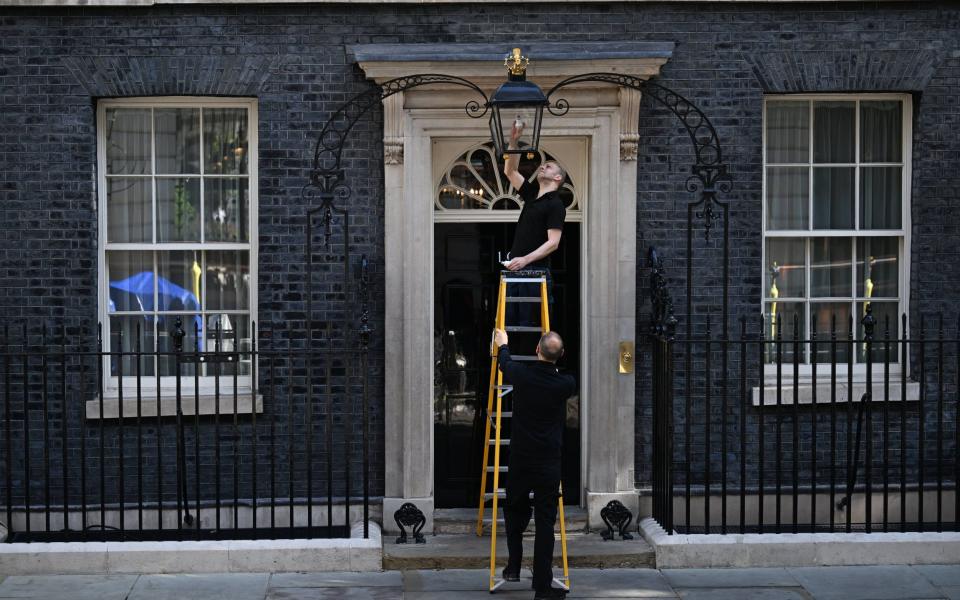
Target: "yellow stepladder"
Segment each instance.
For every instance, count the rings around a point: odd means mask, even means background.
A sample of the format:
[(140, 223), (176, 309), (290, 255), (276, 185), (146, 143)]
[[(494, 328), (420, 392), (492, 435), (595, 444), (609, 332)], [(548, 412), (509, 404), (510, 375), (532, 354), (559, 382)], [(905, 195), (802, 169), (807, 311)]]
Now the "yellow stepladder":
[[(508, 467), (500, 465), (500, 448), (509, 445), (510, 440), (501, 437), (503, 419), (512, 417), (512, 411), (503, 412), (503, 400), (512, 390), (512, 386), (503, 384), (503, 376), (497, 365), (499, 348), (491, 341), (491, 362), (480, 493), (476, 532), (477, 536), (483, 536), (484, 518), (486, 502), (491, 500), (491, 536), (489, 578), (489, 592), (494, 593), (505, 581), (496, 577), (496, 552), (498, 499), (506, 494), (499, 484), (499, 474), (508, 472)], [(544, 271), (501, 271), (494, 327), (508, 331), (537, 331), (544, 333), (550, 331), (549, 311), (546, 278)], [(509, 326), (506, 322), (506, 302), (528, 302), (540, 304), (541, 327)], [(569, 591), (570, 585), (563, 503), (562, 483), (559, 491), (558, 510), (561, 543), (563, 576), (552, 581)], [(535, 283), (540, 285), (540, 297), (507, 297), (507, 285), (522, 283)], [(536, 355), (512, 355), (515, 360), (537, 360)], [(487, 492), (487, 472), (492, 473), (492, 492)], [(493, 449), (493, 466), (489, 464), (491, 445)]]

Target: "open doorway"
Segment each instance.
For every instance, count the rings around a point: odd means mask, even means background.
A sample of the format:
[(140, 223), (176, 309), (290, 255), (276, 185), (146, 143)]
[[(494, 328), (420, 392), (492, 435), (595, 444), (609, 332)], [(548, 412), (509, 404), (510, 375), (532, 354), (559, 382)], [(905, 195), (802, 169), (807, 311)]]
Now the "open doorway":
[[(500, 270), (497, 252), (509, 248), (515, 227), (514, 223), (438, 223), (434, 225), (434, 417), (435, 461), (433, 466), (436, 508), (475, 507), (478, 501), (490, 363), (489, 348), (496, 307), (496, 297)], [(566, 352), (558, 365), (580, 379), (580, 223), (565, 224), (560, 248), (551, 256), (554, 301), (550, 327), (564, 337)], [(579, 504), (580, 476), (580, 403), (578, 395), (568, 401), (562, 460), (563, 489), (567, 490), (565, 504)], [(537, 343), (519, 338), (516, 343)], [(518, 351), (511, 338), (512, 351)], [(522, 353), (533, 354), (532, 347)]]

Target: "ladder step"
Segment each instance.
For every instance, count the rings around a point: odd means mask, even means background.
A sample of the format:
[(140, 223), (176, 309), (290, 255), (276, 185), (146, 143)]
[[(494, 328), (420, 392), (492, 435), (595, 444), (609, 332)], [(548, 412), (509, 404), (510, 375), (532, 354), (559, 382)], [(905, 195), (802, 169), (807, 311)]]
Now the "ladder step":
[[(505, 411), (501, 412), (501, 418), (507, 418), (512, 417), (512, 411)], [(489, 416), (491, 424), (491, 425), (496, 426), (496, 415), (494, 414)]]
[(535, 326), (506, 326), (505, 329), (506, 332), (529, 332), (542, 333), (542, 328)]
[[(506, 493), (505, 488), (498, 488), (497, 492), (498, 498), (505, 498)], [(490, 500), (493, 496), (493, 492), (486, 492), (484, 495), (485, 500)], [(527, 496), (532, 499), (535, 493), (531, 492)], [(489, 518), (484, 518), (484, 523), (489, 523)], [(498, 517), (498, 522), (503, 520)]]
[(540, 296), (530, 297), (509, 297), (508, 295), (505, 299), (507, 303), (540, 303), (542, 300)]
[[(499, 468), (499, 472), (504, 473), (504, 472), (508, 472), (508, 467), (506, 466), (500, 466)], [(492, 472), (494, 471), (494, 467), (489, 465), (486, 469), (487, 472)]]
[(541, 283), (545, 282), (545, 277), (511, 277), (509, 278), (503, 278), (502, 281), (506, 283)]
[(540, 359), (535, 355), (511, 355), (511, 359), (518, 361), (536, 361)]
[[(500, 443), (502, 445), (509, 446), (510, 444), (510, 440), (501, 438)], [(488, 441), (488, 445), (496, 445), (496, 440), (494, 439), (489, 439)]]

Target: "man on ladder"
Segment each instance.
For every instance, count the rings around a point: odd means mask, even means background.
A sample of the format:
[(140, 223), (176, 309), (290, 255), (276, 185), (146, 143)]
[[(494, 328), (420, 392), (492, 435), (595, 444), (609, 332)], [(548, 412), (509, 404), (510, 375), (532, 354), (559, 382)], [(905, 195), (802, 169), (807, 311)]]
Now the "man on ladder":
[(552, 564), (554, 545), (554, 529), (557, 516), (561, 473), (561, 452), (567, 400), (576, 392), (576, 382), (572, 375), (560, 373), (555, 364), (563, 353), (563, 341), (556, 332), (548, 332), (542, 336), (536, 348), (537, 361), (526, 364), (512, 360), (508, 346), (508, 335), (503, 329), (496, 329), (493, 337), (498, 350), (499, 369), (513, 388), (513, 414), (509, 466), (505, 503), (503, 509), (509, 557), (502, 576), (505, 581), (519, 581), (522, 556), (522, 536), (531, 518), (530, 495), (532, 491), (536, 533), (534, 545), (533, 584), (536, 600), (565, 597), (566, 590), (552, 587)]
[[(511, 153), (505, 161), (504, 173), (524, 202), (517, 225), (512, 246), (504, 265), (509, 271), (527, 270), (541, 270), (546, 272), (548, 295), (552, 302), (550, 273), (548, 256), (559, 247), (565, 216), (565, 206), (558, 192), (566, 177), (564, 169), (554, 161), (546, 161), (538, 168), (535, 183), (526, 180), (518, 170), (519, 155)], [(511, 135), (510, 148), (514, 150), (523, 131), (523, 123), (518, 120), (514, 124)], [(532, 320), (532, 315), (526, 321), (522, 324), (529, 325)], [(524, 290), (519, 290), (516, 295), (527, 295)]]

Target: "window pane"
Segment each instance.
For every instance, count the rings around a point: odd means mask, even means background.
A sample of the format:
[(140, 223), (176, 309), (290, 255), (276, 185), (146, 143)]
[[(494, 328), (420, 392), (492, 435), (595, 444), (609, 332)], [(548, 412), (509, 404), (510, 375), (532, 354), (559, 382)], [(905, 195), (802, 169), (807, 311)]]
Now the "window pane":
[(808, 169), (803, 167), (767, 167), (766, 193), (767, 209), (767, 228), (773, 230), (783, 230), (808, 229), (809, 184)]
[(855, 103), (838, 101), (814, 102), (814, 163), (854, 163)]
[(201, 288), (201, 276), (200, 255), (199, 251), (171, 251), (167, 252), (157, 252), (158, 274), (158, 311), (191, 311), (200, 309)]
[(861, 208), (861, 229), (898, 229), (902, 228), (901, 211), (901, 167), (862, 167), (861, 172), (861, 188), (860, 192)]
[(249, 310), (249, 253), (245, 251), (207, 251), (206, 256), (206, 294), (207, 310)]
[(810, 243), (812, 252), (811, 261), (811, 297), (852, 297), (852, 244), (850, 238), (812, 238)]
[(779, 101), (767, 103), (766, 141), (767, 145), (767, 155), (766, 159), (768, 163), (805, 163), (809, 161), (809, 103), (804, 101)]
[(205, 174), (247, 174), (248, 135), (247, 128), (247, 109), (203, 109), (203, 119)]
[(767, 298), (800, 298), (805, 297), (805, 242), (801, 239), (767, 239), (766, 256), (765, 284), (764, 293)]
[(899, 298), (899, 238), (893, 237), (877, 237), (875, 238), (857, 238), (857, 296), (863, 298)]
[[(799, 302), (766, 302), (765, 307), (765, 337), (769, 340), (791, 341), (795, 339), (806, 340), (804, 316), (804, 304)], [(783, 363), (793, 363), (794, 351), (793, 343), (767, 343), (765, 352), (768, 362), (776, 363), (778, 348)], [(805, 349), (803, 344), (800, 344), (800, 362), (804, 362)], [(796, 327), (797, 335), (793, 335)]]
[(159, 108), (154, 111), (157, 161), (157, 173), (182, 174), (200, 174), (200, 138), (199, 109), (179, 108)]
[(814, 229), (852, 229), (854, 221), (854, 167), (819, 167), (814, 169), (814, 190), (813, 199), (814, 221)]
[(249, 218), (248, 182), (246, 178), (207, 178), (204, 182), (205, 228), (205, 241), (247, 242), (248, 238), (247, 225)]
[(849, 359), (850, 343), (841, 343), (831, 344), (831, 339), (835, 336), (837, 340), (847, 340), (850, 326), (850, 318), (851, 302), (837, 303), (831, 303), (813, 302), (811, 306), (811, 323), (815, 324), (818, 342), (816, 350), (818, 363), (825, 364), (831, 363), (835, 347), (837, 363), (846, 363)]
[(153, 319), (151, 315), (137, 316), (111, 317), (109, 321), (110, 325), (110, 342), (107, 347), (113, 352), (130, 353), (123, 356), (111, 355), (111, 376), (118, 376), (118, 365), (122, 363), (124, 376), (137, 376), (137, 367), (136, 352), (138, 338), (140, 345), (139, 350), (147, 355), (140, 358), (140, 376), (154, 376), (154, 342)]
[(106, 113), (106, 174), (151, 174), (151, 144), (150, 140), (151, 130), (150, 117), (151, 109), (107, 108)]
[(902, 158), (902, 132), (901, 101), (864, 101), (860, 103), (861, 125), (860, 129), (861, 145), (861, 162), (900, 162)]
[[(207, 324), (205, 346), (207, 352), (219, 351), (249, 353), (252, 347), (250, 332), (249, 314), (208, 314), (206, 318)], [(236, 363), (213, 363), (206, 366), (206, 375), (233, 375), (236, 368)], [(249, 354), (241, 354), (239, 362), (240, 366), (239, 375), (250, 375), (251, 358)]]
[[(203, 337), (202, 320), (199, 315), (183, 314), (185, 315), (157, 315), (157, 347), (159, 353), (171, 353), (167, 355), (160, 355), (158, 362), (161, 376), (172, 376), (177, 374), (177, 360), (173, 354), (176, 350), (172, 333), (176, 328), (177, 317), (181, 319), (181, 325), (185, 334), (182, 341), (182, 352), (191, 353), (202, 351), (202, 341)], [(180, 376), (194, 376), (196, 363), (189, 363), (185, 362), (180, 364)]]
[(485, 195), (489, 196), (490, 193), (498, 194), (499, 188), (498, 184), (500, 175), (496, 160), (494, 160), (490, 149), (485, 146), (484, 147), (476, 148), (468, 153), (468, 159), (472, 167), (480, 177), (482, 184), (478, 187), (485, 188), (489, 188), (484, 190)]
[(109, 290), (108, 312), (127, 311), (153, 311), (154, 297), (154, 284), (152, 252), (109, 251), (107, 255)]
[[(870, 355), (872, 362), (882, 364), (885, 359), (885, 345), (883, 341), (888, 327), (890, 340), (897, 340), (899, 319), (898, 310), (899, 304), (895, 302), (874, 302), (869, 303), (857, 302), (858, 322), (857, 328), (858, 334), (858, 339), (863, 339), (864, 329), (861, 320), (865, 316), (867, 303), (872, 307), (872, 313), (875, 320), (875, 325)], [(861, 362), (867, 362), (867, 344), (860, 342), (857, 346), (856, 361)], [(897, 362), (897, 344), (893, 341), (890, 344), (890, 362)], [(874, 382), (882, 381), (882, 365), (879, 371), (874, 369)], [(874, 400), (882, 400), (881, 397)]]
[(151, 181), (146, 178), (108, 178), (107, 183), (107, 241), (119, 243), (142, 242), (152, 243), (152, 222)]
[(157, 179), (157, 242), (200, 241), (200, 178), (186, 178), (168, 179)]

